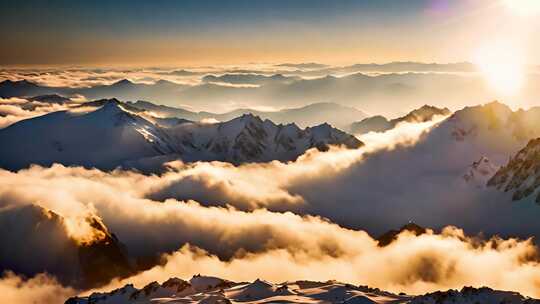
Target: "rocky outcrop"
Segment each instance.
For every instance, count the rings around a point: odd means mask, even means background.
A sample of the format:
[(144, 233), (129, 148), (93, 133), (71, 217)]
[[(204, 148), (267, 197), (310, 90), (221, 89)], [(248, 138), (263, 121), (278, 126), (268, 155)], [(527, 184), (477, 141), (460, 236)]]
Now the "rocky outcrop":
[(540, 193), (537, 191), (540, 186), (540, 138), (530, 140), (525, 148), (521, 149), (515, 156), (511, 158), (507, 164), (499, 169), (493, 177), (488, 181), (487, 185), (502, 191), (512, 193), (512, 200), (517, 201), (536, 194), (535, 201), (540, 204)]

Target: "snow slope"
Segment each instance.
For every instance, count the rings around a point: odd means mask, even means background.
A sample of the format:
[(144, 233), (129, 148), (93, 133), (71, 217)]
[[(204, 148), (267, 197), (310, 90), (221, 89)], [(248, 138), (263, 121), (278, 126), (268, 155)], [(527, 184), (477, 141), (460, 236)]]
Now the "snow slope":
[(31, 164), (49, 165), (56, 162), (68, 165), (79, 165), (111, 169), (126, 161), (174, 152), (163, 139), (165, 135), (163, 131), (148, 121), (136, 115), (126, 112), (117, 101), (113, 100), (95, 111), (88, 113), (81, 113), (66, 111), (61, 111), (18, 122), (0, 131), (0, 142), (3, 147), (0, 151), (0, 166), (4, 168), (15, 169), (26, 167)]

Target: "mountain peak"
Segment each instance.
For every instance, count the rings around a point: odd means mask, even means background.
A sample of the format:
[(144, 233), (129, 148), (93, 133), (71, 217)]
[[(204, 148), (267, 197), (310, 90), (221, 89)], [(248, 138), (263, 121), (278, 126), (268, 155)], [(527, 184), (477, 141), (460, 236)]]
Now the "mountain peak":
[(406, 115), (396, 119), (392, 120), (396, 124), (400, 122), (424, 122), (433, 119), (434, 116), (439, 115), (448, 115), (452, 112), (447, 108), (438, 108), (438, 107), (425, 104), (421, 107), (413, 110)]
[(324, 123), (315, 126), (306, 128), (306, 130), (318, 131), (325, 132), (329, 132), (333, 130), (334, 128), (329, 123), (325, 122), (322, 122)]
[(383, 247), (384, 247), (390, 244), (396, 240), (399, 235), (400, 234), (405, 231), (408, 231), (413, 233), (417, 236), (423, 234), (427, 232), (427, 229), (411, 221), (403, 226), (398, 230), (391, 230), (385, 233), (379, 237), (377, 238), (378, 244), (378, 246)]
[(113, 99), (109, 99), (104, 102), (102, 107), (101, 109), (106, 111), (113, 112), (126, 112), (124, 108), (122, 107), (122, 103), (118, 100), (114, 98)]
[(133, 82), (127, 79), (123, 79), (121, 80), (120, 80), (112, 84), (112, 86), (122, 86), (135, 84)]
[(102, 99), (95, 101), (91, 102), (94, 103), (103, 105), (110, 104), (121, 104), (121, 101), (115, 98), (112, 98), (108, 99)]
[(159, 79), (159, 80), (155, 82), (155, 85), (177, 85), (177, 83), (167, 80), (163, 79)]
[(255, 115), (252, 113), (243, 113), (238, 119), (245, 122), (249, 122), (262, 123), (263, 121), (259, 116)]
[[(438, 111), (445, 112), (449, 113), (450, 111), (447, 107), (441, 108), (434, 106), (426, 104), (423, 105), (423, 106), (415, 110), (418, 111)], [(413, 112), (415, 111), (414, 109)]]
[(512, 112), (511, 108), (507, 105), (497, 100), (495, 100), (488, 103), (481, 105), (480, 107), (485, 110), (491, 111), (495, 111), (505, 113), (510, 113)]

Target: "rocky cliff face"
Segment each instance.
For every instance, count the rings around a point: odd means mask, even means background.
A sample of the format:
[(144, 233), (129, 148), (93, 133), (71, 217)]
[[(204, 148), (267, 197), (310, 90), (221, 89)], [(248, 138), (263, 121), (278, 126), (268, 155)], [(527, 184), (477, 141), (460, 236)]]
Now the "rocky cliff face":
[(0, 250), (0, 272), (10, 270), (22, 275), (31, 276), (44, 272), (54, 275), (61, 282), (77, 288), (90, 288), (108, 283), (111, 279), (130, 275), (137, 271), (130, 264), (126, 250), (122, 243), (111, 233), (99, 219), (92, 217), (85, 219), (93, 230), (92, 237), (84, 240), (74, 236), (68, 231), (66, 219), (62, 216), (52, 211), (36, 205), (25, 205), (23, 206), (9, 206), (0, 213), (0, 237), (4, 242)]
[(101, 237), (89, 242), (83, 242), (78, 245), (78, 257), (81, 270), (81, 276), (83, 280), (82, 286), (98, 286), (106, 283), (113, 278), (125, 277), (135, 272), (134, 266), (130, 265), (126, 248), (117, 238), (114, 234), (109, 233), (104, 224), (99, 220), (95, 218), (89, 218), (88, 221), (91, 227), (101, 234)]
[(516, 201), (534, 195), (537, 203), (540, 203), (540, 193), (537, 191), (540, 186), (540, 138), (530, 140), (525, 148), (521, 149), (515, 156), (511, 158), (507, 164), (499, 169), (496, 173), (488, 182), (488, 186), (497, 188), (499, 190), (513, 193), (512, 199)]

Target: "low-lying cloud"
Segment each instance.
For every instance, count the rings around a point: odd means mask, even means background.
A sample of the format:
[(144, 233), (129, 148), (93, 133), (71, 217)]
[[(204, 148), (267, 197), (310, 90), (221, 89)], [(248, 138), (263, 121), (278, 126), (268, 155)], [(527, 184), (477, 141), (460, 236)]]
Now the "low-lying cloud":
[[(203, 249), (187, 244), (174, 253), (164, 255), (165, 264), (121, 280), (115, 280), (102, 288), (86, 291), (63, 287), (48, 276), (39, 275), (27, 281), (9, 273), (0, 281), (0, 288), (9, 299), (17, 299), (16, 303), (32, 303), (38, 299), (46, 299), (48, 303), (62, 303), (67, 297), (78, 293), (87, 294), (97, 290), (106, 291), (131, 283), (140, 288), (153, 281), (164, 281), (171, 277), (188, 278), (198, 273), (221, 277), (236, 281), (250, 281), (260, 278), (277, 283), (304, 279), (308, 280), (325, 281), (331, 279), (356, 284), (374, 286), (385, 290), (415, 294), (466, 286), (488, 286), (492, 288), (516, 291), (532, 297), (540, 297), (540, 265), (538, 261), (538, 248), (529, 240), (491, 238), (487, 240), (468, 237), (458, 228), (448, 227), (438, 234), (428, 229), (426, 234), (418, 236), (408, 232), (401, 233), (396, 240), (386, 247), (379, 247), (376, 241), (361, 231), (352, 231), (336, 227), (332, 238), (342, 241), (341, 251), (322, 255), (314, 254), (308, 250), (277, 248), (259, 252), (239, 254), (225, 261)], [(311, 232), (311, 238), (318, 238), (323, 230), (315, 224)], [(275, 224), (293, 229), (286, 220)]]
[[(259, 253), (251, 253), (225, 261), (199, 248), (186, 245), (173, 254), (166, 255), (167, 263), (121, 281), (116, 281), (102, 289), (106, 290), (122, 286), (128, 282), (140, 287), (153, 281), (163, 281), (171, 277), (187, 278), (198, 273), (212, 275), (237, 281), (250, 281), (260, 278), (274, 282), (292, 281), (302, 279), (324, 281), (331, 279), (356, 284), (375, 286), (385, 290), (417, 294), (466, 286), (487, 286), (499, 289), (516, 291), (529, 296), (540, 297), (540, 265), (538, 261), (538, 248), (534, 246), (530, 240), (522, 241), (515, 239), (504, 240), (496, 238), (484, 241), (465, 236), (462, 230), (452, 227), (447, 227), (439, 235), (430, 231), (426, 234), (418, 236), (408, 232), (401, 233), (397, 240), (386, 247), (379, 247), (373, 239), (360, 232), (349, 232), (354, 235), (338, 255), (313, 256), (309, 252), (274, 249)], [(343, 234), (337, 233), (335, 238), (341, 238)], [(315, 232), (312, 237), (318, 237)]]
[(8, 98), (6, 99), (0, 98), (0, 129), (22, 120), (39, 116), (53, 112), (67, 109), (67, 106), (58, 105), (26, 100), (21, 98)]
[(59, 304), (64, 303), (66, 299), (76, 293), (76, 291), (68, 287), (61, 286), (55, 279), (50, 276), (43, 274), (38, 275), (32, 278), (27, 280), (16, 275), (11, 272), (6, 272), (0, 278), (0, 295), (3, 303), (17, 303), (21, 304), (42, 303)]

